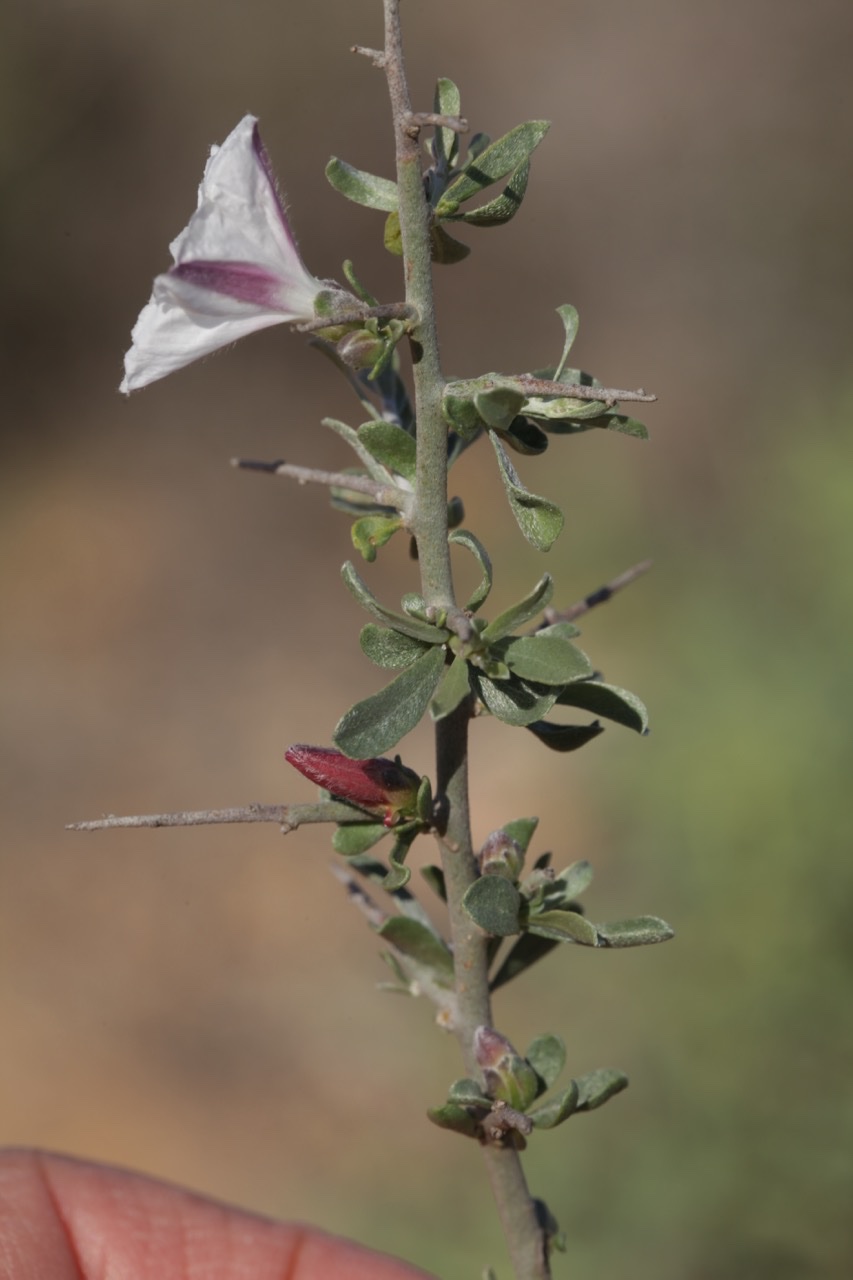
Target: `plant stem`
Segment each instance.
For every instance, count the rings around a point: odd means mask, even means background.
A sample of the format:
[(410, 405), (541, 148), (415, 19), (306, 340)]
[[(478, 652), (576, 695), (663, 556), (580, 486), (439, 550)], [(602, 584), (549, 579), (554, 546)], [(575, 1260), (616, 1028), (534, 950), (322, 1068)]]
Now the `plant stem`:
[[(440, 409), (444, 384), (440, 364), (433, 292), (429, 215), (422, 179), (418, 118), (413, 116), (403, 61), (399, 0), (384, 0), (385, 44), (382, 62), (389, 88), (395, 132), (399, 213), (407, 303), (416, 309), (419, 319), (411, 334), (417, 429), (416, 483), (412, 527), (417, 542), (423, 595), (428, 604), (456, 610), (449, 552), (447, 510), (447, 428)], [(447, 889), (456, 980), (457, 1014), (455, 1029), (468, 1075), (480, 1076), (472, 1041), (478, 1025), (492, 1025), (488, 972), (487, 938), (462, 908), (463, 895), (479, 874), (472, 843), (468, 795), (468, 725), (472, 711), (468, 698), (452, 714), (436, 722), (436, 777), (439, 802), (445, 805), (445, 819), (440, 848)], [(517, 1280), (548, 1280), (550, 1273), (543, 1236), (516, 1148), (486, 1143), (482, 1149)]]

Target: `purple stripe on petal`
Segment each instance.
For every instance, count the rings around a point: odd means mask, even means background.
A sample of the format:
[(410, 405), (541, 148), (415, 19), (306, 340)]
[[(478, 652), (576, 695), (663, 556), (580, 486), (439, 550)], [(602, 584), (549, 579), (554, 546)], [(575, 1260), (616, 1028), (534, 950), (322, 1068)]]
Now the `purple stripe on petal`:
[(279, 193), (275, 174), (265, 146), (261, 138), (257, 121), (253, 126), (252, 143), (254, 154), (270, 188), (283, 228), (289, 241), (295, 250), (296, 244), (287, 217), (285, 208)]
[(181, 263), (172, 268), (169, 274), (200, 288), (206, 289), (267, 310), (286, 310), (281, 279), (259, 266), (249, 263), (239, 262), (198, 260)]

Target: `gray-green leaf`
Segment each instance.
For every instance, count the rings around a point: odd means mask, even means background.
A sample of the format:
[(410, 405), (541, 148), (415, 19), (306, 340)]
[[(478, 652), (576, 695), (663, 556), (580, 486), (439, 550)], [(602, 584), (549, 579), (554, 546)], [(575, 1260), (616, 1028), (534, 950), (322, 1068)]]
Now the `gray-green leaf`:
[(531, 915), (528, 925), (529, 931), (543, 937), (560, 942), (573, 942), (583, 945), (595, 947), (600, 946), (597, 928), (577, 912), (558, 910), (552, 910)]
[(358, 429), (358, 438), (371, 455), (381, 464), (410, 481), (414, 481), (416, 465), (416, 447), (414, 438), (400, 426), (382, 419), (367, 422)]
[(525, 726), (546, 746), (552, 750), (563, 753), (576, 750), (585, 745), (605, 731), (603, 727), (597, 720), (587, 726), (561, 724), (544, 720), (537, 720)]
[(504, 224), (513, 218), (520, 208), (526, 192), (530, 170), (530, 160), (525, 160), (511, 173), (508, 183), (500, 195), (485, 204), (470, 210), (458, 212), (450, 216), (450, 220), (463, 221), (469, 225), (488, 227)]
[(628, 1087), (628, 1078), (622, 1071), (610, 1068), (599, 1068), (577, 1079), (579, 1094), (577, 1111), (591, 1111), (604, 1104), (607, 1100)]
[(430, 706), (430, 713), (433, 720), (437, 721), (452, 713), (471, 691), (468, 664), (464, 658), (457, 655), (445, 672)]
[(442, 218), (454, 215), (463, 203), (519, 167), (530, 155), (548, 131), (551, 123), (544, 121), (532, 121), (517, 126), (488, 146), (467, 163), (460, 175), (448, 186), (436, 208), (436, 216)]
[(463, 906), (468, 914), (484, 932), (497, 937), (508, 936), (519, 932), (519, 911), (521, 904), (520, 894), (513, 884), (502, 876), (486, 875), (476, 879), (463, 896)]
[(490, 436), (497, 456), (502, 479), (511, 509), (522, 532), (529, 543), (539, 550), (548, 551), (562, 530), (564, 519), (562, 512), (557, 505), (525, 489), (507, 454), (494, 431), (489, 431)]
[(450, 543), (465, 547), (475, 558), (482, 572), (483, 577), (479, 585), (468, 599), (464, 609), (470, 612), (476, 612), (486, 600), (491, 590), (492, 584), (492, 565), (489, 555), (482, 543), (468, 530), (459, 528), (452, 531), (449, 536)]
[(416, 726), (425, 712), (444, 668), (444, 650), (434, 645), (380, 692), (358, 703), (345, 713), (332, 735), (336, 746), (351, 758), (364, 759), (382, 755)]
[(364, 853), (389, 834), (389, 828), (382, 823), (368, 822), (366, 823), (349, 823), (338, 826), (333, 835), (332, 844), (335, 851), (345, 856), (352, 857), (360, 855)]
[(335, 190), (349, 199), (361, 205), (386, 212), (396, 211), (398, 206), (398, 193), (396, 183), (358, 169), (333, 156), (326, 166), (325, 175)]
[(482, 641), (490, 645), (508, 635), (529, 621), (547, 605), (553, 593), (553, 582), (549, 574), (545, 574), (528, 595), (495, 618), (482, 632)]
[(370, 613), (381, 622), (409, 637), (419, 640), (429, 645), (443, 644), (450, 636), (450, 632), (445, 629), (395, 612), (386, 608), (379, 603), (357, 572), (351, 562), (346, 562), (342, 567), (341, 574), (345, 584), (357, 601)]
[(567, 1119), (577, 1110), (580, 1094), (577, 1082), (572, 1080), (569, 1086), (554, 1098), (530, 1110), (528, 1114), (535, 1127), (546, 1130), (556, 1127)]
[(365, 655), (376, 665), (384, 669), (400, 669), (410, 666), (416, 659), (424, 654), (430, 646), (421, 641), (390, 628), (369, 623), (362, 628), (359, 639), (360, 646)]
[(446, 945), (432, 932), (417, 921), (401, 915), (395, 915), (388, 918), (377, 930), (378, 934), (398, 951), (414, 960), (420, 965), (431, 971), (442, 985), (448, 986), (452, 984), (454, 971), (452, 955)]
[(513, 672), (521, 678), (548, 685), (565, 685), (573, 681), (583, 679), (592, 675), (593, 667), (587, 655), (569, 640), (553, 635), (546, 635), (540, 632), (531, 636), (520, 636), (504, 642), (498, 649), (501, 657)]
[(564, 1068), (566, 1059), (566, 1049), (562, 1038), (552, 1034), (544, 1034), (535, 1038), (524, 1056), (543, 1080), (546, 1088), (552, 1087)]
[(472, 677), (477, 695), (491, 714), (505, 723), (515, 726), (526, 726), (538, 720), (550, 710), (555, 701), (557, 689), (533, 689), (514, 676), (504, 680), (493, 681), (482, 672), (472, 669)]
[(654, 944), (670, 940), (674, 935), (674, 931), (668, 923), (658, 917), (646, 916), (632, 919), (595, 925), (602, 945), (615, 948), (621, 948)]
[(561, 705), (575, 706), (623, 725), (645, 735), (648, 731), (648, 713), (645, 706), (637, 696), (622, 688), (593, 680), (587, 680), (571, 685), (560, 694), (557, 701)]

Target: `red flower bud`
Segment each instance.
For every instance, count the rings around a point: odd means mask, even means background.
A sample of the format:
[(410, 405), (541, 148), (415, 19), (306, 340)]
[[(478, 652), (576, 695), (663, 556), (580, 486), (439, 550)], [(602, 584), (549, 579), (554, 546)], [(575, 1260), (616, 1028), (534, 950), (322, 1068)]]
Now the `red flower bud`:
[(421, 778), (398, 760), (383, 758), (355, 760), (336, 750), (296, 743), (287, 749), (285, 757), (299, 772), (340, 799), (382, 816), (385, 826), (393, 826), (405, 816), (413, 813)]

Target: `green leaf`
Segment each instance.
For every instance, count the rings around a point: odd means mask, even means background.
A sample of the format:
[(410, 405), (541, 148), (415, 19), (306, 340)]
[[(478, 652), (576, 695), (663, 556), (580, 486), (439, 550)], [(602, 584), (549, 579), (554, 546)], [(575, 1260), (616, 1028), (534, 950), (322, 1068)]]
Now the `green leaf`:
[(655, 944), (669, 940), (674, 936), (674, 931), (668, 923), (658, 917), (645, 916), (632, 919), (595, 925), (603, 946), (622, 948)]
[(530, 841), (539, 823), (538, 817), (530, 817), (517, 819), (503, 825), (502, 829), (519, 847), (523, 855), (527, 852)]
[(358, 429), (358, 438), (373, 458), (390, 470), (411, 482), (415, 480), (416, 462), (416, 446), (414, 438), (400, 426), (395, 423), (381, 419), (367, 422)]
[(546, 1088), (551, 1088), (563, 1070), (566, 1059), (566, 1049), (562, 1038), (552, 1034), (544, 1034), (535, 1038), (525, 1054), (527, 1061), (531, 1064), (543, 1081)]
[(430, 706), (430, 713), (433, 720), (437, 721), (452, 713), (471, 692), (468, 663), (458, 654), (445, 672)]
[(426, 883), (439, 899), (446, 903), (447, 901), (447, 893), (444, 874), (443, 870), (439, 867), (434, 865), (426, 865), (421, 868), (421, 875)]
[(404, 526), (400, 516), (366, 515), (357, 520), (352, 526), (351, 535), (353, 544), (367, 562), (373, 562), (376, 558), (378, 548), (386, 544), (394, 534)]
[(511, 387), (498, 386), (474, 392), (474, 403), (480, 417), (489, 429), (507, 431), (518, 415), (526, 397), (520, 392)]
[(395, 211), (389, 213), (385, 223), (383, 240), (385, 249), (394, 256), (402, 257), (403, 253), (402, 236), (400, 225), (399, 214)]
[(381, 882), (383, 890), (391, 894), (396, 894), (407, 885), (411, 877), (411, 871), (405, 865), (405, 859), (418, 832), (417, 827), (411, 827), (407, 830), (399, 829), (389, 855), (390, 869)]
[(572, 1080), (569, 1086), (553, 1099), (532, 1109), (527, 1113), (535, 1126), (540, 1129), (549, 1129), (557, 1127), (572, 1115), (577, 1110), (580, 1094), (579, 1086), (576, 1081)]
[[(399, 912), (417, 921), (436, 936), (440, 936), (423, 906), (406, 888), (401, 887), (391, 891), (391, 896)], [(388, 876), (388, 867), (382, 862), (366, 853), (350, 858), (349, 865), (361, 876), (369, 882), (378, 886), (387, 892), (386, 883)]]
[(527, 456), (538, 456), (547, 450), (549, 442), (548, 435), (530, 419), (520, 415), (515, 418), (505, 429), (498, 429), (502, 440), (518, 453)]
[(439, 224), (434, 224), (430, 229), (431, 251), (432, 261), (439, 265), (451, 265), (463, 260), (471, 253), (470, 247), (452, 237)]
[(561, 692), (557, 700), (560, 705), (568, 705), (581, 708), (594, 714), (608, 719), (644, 734), (648, 734), (648, 712), (639, 698), (625, 689), (594, 680), (589, 680), (573, 684)]
[[(459, 134), (454, 130), (439, 127), (435, 132), (433, 144), (436, 163), (442, 172), (447, 172), (453, 168), (456, 162), (459, 150)], [(446, 78), (438, 78), (434, 98), (434, 110), (436, 114), (459, 117), (461, 105), (460, 92), (454, 82)]]
[(373, 480), (382, 485), (393, 485), (394, 477), (383, 465), (376, 460), (360, 439), (359, 433), (347, 424), (332, 418), (324, 418), (321, 423), (333, 431), (346, 441), (357, 455)]
[(531, 915), (527, 927), (530, 932), (560, 942), (573, 942), (583, 945), (595, 947), (599, 945), (599, 937), (596, 927), (575, 911), (550, 910)]
[(485, 874), (474, 881), (463, 897), (463, 907), (471, 918), (484, 932), (497, 937), (509, 936), (519, 932), (519, 911), (521, 904), (521, 897), (514, 885), (502, 876)]
[(427, 1115), (430, 1121), (440, 1127), (474, 1138), (479, 1137), (481, 1132), (479, 1123), (470, 1112), (458, 1104), (448, 1102), (439, 1107), (427, 1109)]
[(335, 851), (345, 856), (350, 857), (361, 855), (378, 843), (382, 838), (388, 835), (390, 829), (382, 823), (369, 822), (365, 823), (350, 823), (339, 825), (333, 835), (332, 844)]
[(529, 687), (516, 677), (505, 680), (495, 681), (472, 667), (471, 673), (475, 691), (489, 712), (505, 723), (515, 726), (526, 726), (539, 719), (551, 709), (556, 697), (556, 689), (536, 689)]
[(527, 160), (547, 132), (550, 124), (544, 121), (532, 121), (517, 126), (508, 133), (489, 145), (468, 161), (460, 174), (446, 189), (436, 207), (436, 216), (440, 218), (450, 217), (458, 211), (460, 205), (516, 169)]
[(449, 216), (450, 220), (464, 221), (466, 224), (484, 227), (503, 225), (513, 218), (520, 208), (527, 189), (530, 170), (530, 160), (525, 160), (511, 173), (509, 181), (501, 194), (482, 206), (466, 211), (462, 211)]
[(448, 537), (451, 544), (463, 546), (474, 556), (483, 574), (481, 582), (469, 598), (465, 606), (466, 611), (475, 612), (480, 608), (487, 598), (492, 588), (492, 565), (489, 555), (482, 543), (470, 531), (463, 529), (454, 529)]
[(415, 920), (401, 915), (391, 916), (377, 929), (377, 933), (399, 951), (433, 973), (442, 986), (452, 986), (454, 971), (452, 954), (444, 943), (431, 931)]
[(492, 1105), (492, 1100), (484, 1094), (482, 1084), (474, 1078), (460, 1078), (453, 1082), (448, 1091), (448, 1100), (462, 1105), (483, 1107), (489, 1110)]
[(563, 753), (576, 750), (585, 745), (605, 731), (598, 721), (586, 726), (560, 724), (543, 720), (537, 720), (525, 726), (546, 746), (552, 750)]
[(509, 951), (497, 972), (490, 981), (490, 990), (494, 991), (521, 974), (532, 965), (549, 953), (558, 945), (557, 939), (544, 938), (527, 931), (525, 931)]
[(593, 881), (593, 869), (591, 864), (587, 859), (576, 861), (563, 871), (552, 883), (552, 888), (557, 891), (567, 903), (581, 896)]
[(531, 636), (522, 636), (507, 640), (497, 647), (501, 657), (515, 674), (523, 679), (546, 685), (565, 685), (573, 681), (583, 679), (593, 674), (593, 667), (587, 655), (569, 640), (553, 635), (547, 635), (539, 632)]
[(548, 604), (553, 593), (553, 582), (549, 574), (545, 574), (527, 596), (503, 612), (484, 628), (481, 637), (484, 643), (491, 645), (516, 630), (534, 617)]
[(354, 597), (365, 609), (381, 622), (398, 632), (432, 646), (444, 644), (450, 636), (449, 631), (389, 610), (380, 604), (358, 574), (351, 562), (345, 562), (341, 571), (343, 581)]
[(497, 456), (502, 479), (511, 509), (522, 532), (528, 542), (538, 550), (548, 551), (562, 530), (564, 519), (562, 512), (557, 505), (525, 489), (509, 458), (494, 431), (489, 431), (490, 436)]
[[(343, 262), (343, 271), (345, 278), (355, 294), (368, 306), (375, 307), (379, 305), (378, 299), (368, 291), (355, 274), (354, 263), (348, 259)], [(329, 354), (327, 350), (324, 354)]]
[(363, 206), (387, 212), (397, 211), (398, 205), (398, 193), (396, 183), (360, 170), (333, 156), (326, 166), (325, 174), (332, 187), (347, 198)]
[(610, 1068), (599, 1068), (577, 1079), (579, 1094), (577, 1111), (591, 1111), (602, 1105), (613, 1096), (627, 1088), (629, 1082), (627, 1076), (619, 1070)]
[(556, 309), (563, 323), (565, 331), (565, 341), (560, 361), (554, 373), (553, 381), (559, 381), (572, 346), (577, 335), (579, 324), (579, 318), (577, 310), (570, 304), (564, 304)]
[(445, 392), (442, 399), (442, 414), (448, 425), (464, 440), (470, 442), (483, 429), (484, 425), (474, 405), (472, 395), (458, 395), (452, 392)]
[(430, 646), (423, 642), (390, 628), (368, 623), (362, 629), (359, 639), (360, 646), (365, 655), (376, 665), (384, 669), (400, 669), (408, 666), (427, 651)]
[(381, 756), (417, 725), (426, 710), (444, 668), (444, 653), (442, 648), (433, 646), (384, 689), (351, 707), (339, 721), (333, 736), (334, 744), (349, 757), (359, 759)]

